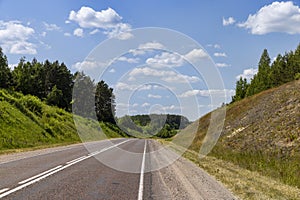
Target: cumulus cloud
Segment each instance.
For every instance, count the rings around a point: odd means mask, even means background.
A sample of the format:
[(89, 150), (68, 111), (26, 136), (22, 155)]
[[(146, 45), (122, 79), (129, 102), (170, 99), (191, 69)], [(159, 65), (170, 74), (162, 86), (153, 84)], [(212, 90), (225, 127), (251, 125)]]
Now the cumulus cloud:
[(32, 27), (24, 26), (21, 22), (17, 21), (1, 21), (0, 19), (0, 45), (6, 53), (7, 52), (8, 52), (12, 54), (37, 54), (36, 45), (29, 41), (34, 35), (35, 31)]
[(217, 49), (221, 49), (221, 46), (218, 44), (209, 44), (206, 46), (211, 47)]
[(147, 103), (144, 103), (140, 106), (143, 107), (148, 107), (152, 104), (145, 102)]
[(228, 67), (232, 66), (226, 63), (216, 63), (215, 65), (220, 68)]
[(95, 29), (88, 34), (93, 35), (101, 31), (98, 30), (100, 29)]
[(227, 57), (226, 53), (221, 52), (217, 52), (213, 54), (215, 55), (213, 56), (218, 57)]
[(79, 37), (83, 37), (83, 30), (84, 29), (78, 28), (74, 30), (73, 35)]
[(177, 73), (173, 71), (167, 70), (159, 70), (147, 67), (143, 68), (136, 68), (132, 70), (129, 74), (131, 80), (135, 80), (135, 77), (145, 76), (152, 77), (156, 77), (166, 82), (173, 83), (181, 83), (192, 82), (196, 82), (200, 81), (200, 78), (195, 76), (190, 76)]
[(223, 17), (223, 26), (226, 26), (234, 24), (236, 21), (233, 17), (230, 17), (227, 19)]
[(116, 90), (124, 90), (135, 91), (150, 90), (154, 88), (155, 89), (154, 87), (151, 87), (153, 86), (148, 84), (144, 85), (140, 85), (130, 84), (122, 82), (118, 82), (115, 87)]
[(163, 52), (159, 55), (156, 55), (152, 58), (148, 58), (146, 61), (147, 64), (154, 67), (160, 67), (164, 66), (171, 67), (178, 67), (183, 66), (186, 61), (185, 60), (192, 62), (195, 62), (202, 59), (207, 58), (208, 58), (208, 54), (202, 49), (194, 49), (184, 55), (183, 56), (178, 54), (167, 52)]
[(148, 98), (150, 98), (161, 99), (163, 97), (160, 95), (148, 94)]
[(300, 10), (299, 6), (295, 5), (292, 1), (282, 2), (275, 1), (271, 4), (263, 7), (256, 13), (252, 15), (250, 14), (245, 22), (237, 24), (242, 28), (249, 29), (252, 34), (262, 35), (273, 32), (282, 32), (292, 34), (300, 34)]
[(119, 61), (131, 63), (138, 63), (139, 62), (139, 58), (128, 58), (124, 56), (122, 56), (117, 59)]
[(236, 77), (237, 80), (241, 79), (240, 78), (241, 76), (244, 80), (245, 77), (247, 80), (251, 80), (249, 79), (253, 78), (254, 75), (258, 73), (258, 69), (256, 68), (248, 68), (250, 69), (245, 69), (242, 74), (241, 74), (237, 76)]
[(80, 71), (84, 71), (94, 69), (98, 67), (105, 67), (106, 65), (105, 63), (101, 63), (93, 61), (82, 61), (84, 62), (79, 62), (75, 63), (72, 67), (74, 69), (76, 69)]
[(194, 49), (188, 53), (184, 56), (188, 61), (195, 62), (199, 60), (204, 58), (208, 58), (209, 57), (207, 53), (202, 49)]
[(146, 53), (146, 49), (147, 51), (151, 51), (155, 49), (160, 50), (165, 49), (164, 45), (158, 42), (152, 41), (154, 42), (150, 42), (144, 43), (139, 45), (137, 49), (132, 49), (128, 51), (134, 55), (134, 56), (139, 55), (144, 55)]
[(165, 48), (164, 45), (158, 42), (153, 41), (155, 42), (150, 42), (139, 45), (139, 49), (163, 49)]
[(72, 35), (69, 33), (64, 33), (64, 36), (69, 37)]
[(152, 58), (148, 58), (146, 61), (147, 64), (154, 67), (159, 67), (163, 66), (176, 67), (182, 66), (184, 62), (184, 59), (180, 55), (172, 53), (166, 52), (162, 52), (162, 54), (158, 55), (154, 55), (156, 56)]
[(124, 40), (128, 39), (132, 37), (132, 34), (130, 33), (131, 29), (130, 25), (122, 22), (122, 18), (116, 11), (111, 8), (105, 9), (107, 10), (96, 11), (93, 9), (89, 7), (83, 6), (77, 11), (72, 10), (69, 15), (69, 21), (73, 21), (77, 23), (81, 28), (98, 29), (102, 29), (104, 34), (108, 35), (108, 37), (112, 38), (112, 37)]
[(47, 31), (60, 31), (61, 29), (58, 25), (54, 24), (49, 24), (45, 22), (43, 22), (44, 25)]
[(192, 97), (195, 96), (208, 97), (214, 95), (218, 95), (222, 96), (227, 95), (225, 96), (230, 96), (234, 95), (235, 91), (234, 90), (226, 89), (224, 90), (190, 90), (185, 92), (180, 95), (179, 96), (179, 97), (186, 98)]
[(115, 69), (111, 69), (110, 68), (109, 73), (115, 73), (117, 71)]

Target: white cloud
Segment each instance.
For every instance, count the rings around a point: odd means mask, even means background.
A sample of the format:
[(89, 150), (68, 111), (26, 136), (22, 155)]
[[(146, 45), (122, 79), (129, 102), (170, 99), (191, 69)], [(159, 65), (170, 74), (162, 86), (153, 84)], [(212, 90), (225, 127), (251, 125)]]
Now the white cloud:
[(43, 32), (40, 34), (42, 37), (46, 37), (47, 33), (48, 32)]
[(78, 23), (81, 28), (88, 28), (93, 29), (97, 28), (102, 29), (104, 34), (108, 35), (108, 37), (112, 38), (112, 37), (124, 40), (125, 40), (130, 38), (134, 36), (130, 33), (132, 27), (128, 24), (124, 23), (122, 23), (122, 18), (116, 11), (111, 8), (105, 9), (107, 10), (96, 11), (93, 9), (89, 7), (84, 6), (80, 8), (80, 10), (76, 12), (76, 11), (72, 10), (69, 15), (69, 21), (73, 21), (77, 23)]
[(101, 31), (98, 30), (100, 29), (95, 29), (88, 34), (93, 35)]
[(79, 37), (83, 37), (83, 30), (84, 29), (78, 28), (74, 30), (73, 35)]
[(12, 71), (17, 65), (18, 67), (18, 62), (17, 64), (8, 64), (8, 66)]
[(146, 61), (147, 64), (154, 67), (159, 67), (163, 66), (176, 67), (182, 66), (184, 62), (184, 59), (180, 55), (172, 53), (166, 52), (162, 52), (162, 54), (158, 55), (154, 55), (156, 56), (152, 58), (148, 58)]
[(187, 91), (183, 93), (180, 95), (178, 96), (184, 98), (194, 97), (192, 96), (197, 96), (208, 97), (212, 95), (218, 95), (222, 96), (227, 95), (225, 96), (230, 96), (234, 95), (235, 91), (234, 90), (226, 89), (224, 90), (193, 90)]
[(237, 80), (239, 80), (241, 76), (244, 80), (245, 77), (247, 80), (251, 80), (249, 79), (253, 78), (254, 75), (257, 74), (258, 70), (256, 67), (256, 69), (254, 68), (248, 68), (250, 69), (245, 69), (242, 74), (241, 74), (237, 76), (236, 77)]
[(164, 45), (158, 42), (154, 42), (156, 41), (152, 42), (151, 42), (140, 44), (137, 49), (132, 49), (128, 51), (134, 55), (134, 56), (139, 55), (144, 55), (146, 52), (146, 50), (149, 51), (155, 50), (153, 49), (160, 50), (165, 49)]
[(37, 53), (36, 48), (35, 50), (36, 46), (36, 45), (29, 42), (23, 41), (19, 41), (18, 43), (14, 44), (11, 45), (10, 53), (17, 54), (32, 54), (32, 55)]
[(183, 66), (186, 61), (185, 60), (192, 62), (195, 62), (204, 58), (208, 58), (208, 54), (202, 49), (193, 49), (185, 55), (182, 56), (178, 54), (167, 52), (163, 52), (159, 55), (156, 55), (152, 58), (148, 58), (146, 61), (147, 64), (153, 67), (164, 67), (162, 66), (171, 67), (178, 67)]
[(227, 57), (226, 53), (217, 52), (213, 54), (215, 55), (213, 56), (218, 57)]
[(47, 31), (59, 31), (62, 29), (60, 27), (55, 24), (49, 24), (45, 22), (43, 22), (44, 25)]
[(215, 65), (220, 68), (228, 67), (232, 66), (226, 63), (216, 63)]
[(165, 48), (164, 45), (158, 42), (153, 41), (155, 42), (150, 42), (139, 45), (139, 49), (163, 49)]
[(223, 17), (223, 26), (226, 26), (234, 24), (236, 21), (233, 17), (228, 17), (230, 18), (226, 19)]
[(69, 37), (72, 35), (69, 33), (64, 33), (64, 36)]
[(238, 24), (238, 26), (246, 29), (250, 29), (250, 32), (253, 34), (261, 35), (273, 32), (282, 32), (292, 34), (300, 34), (300, 10), (299, 6), (295, 5), (292, 1), (282, 2), (275, 1), (271, 4), (263, 7), (256, 13), (252, 15), (250, 14), (245, 22)]
[(115, 87), (116, 90), (125, 90), (136, 91), (134, 90), (139, 91), (145, 90), (158, 89), (164, 89), (164, 88), (160, 86), (147, 84), (143, 85), (128, 84), (123, 82), (118, 82)]
[(162, 97), (163, 96), (159, 95), (148, 94), (148, 98), (150, 98), (161, 99)]
[(102, 67), (106, 66), (106, 64), (93, 61), (84, 61), (82, 62), (78, 62), (73, 65), (72, 68), (76, 69), (80, 71), (82, 71), (94, 69), (98, 67)]
[(202, 49), (194, 49), (188, 53), (184, 56), (188, 61), (195, 62), (199, 60), (200, 59), (207, 58), (209, 57), (207, 53)]
[(141, 107), (149, 107), (150, 105), (150, 103), (146, 103), (148, 102), (144, 103), (143, 103)]
[(110, 68), (109, 73), (115, 73), (117, 71), (115, 69), (111, 69)]
[(17, 21), (1, 21), (0, 19), (0, 46), (2, 46), (3, 50), (12, 54), (37, 54), (36, 45), (29, 41), (34, 35), (35, 31), (32, 27), (24, 26), (21, 22)]
[(135, 77), (140, 77), (141, 75), (151, 77), (156, 77), (161, 78), (161, 80), (171, 83), (175, 83), (174, 82), (178, 83), (195, 82), (199, 82), (200, 80), (198, 77), (194, 76), (189, 76), (177, 73), (173, 71), (164, 70), (160, 70), (154, 69), (147, 67), (143, 68), (136, 68), (132, 70), (129, 74), (131, 80), (135, 80)]
[(221, 49), (221, 46), (218, 44), (209, 44), (206, 46), (211, 47), (217, 49)]
[(138, 63), (139, 62), (139, 58), (128, 58), (124, 56), (122, 56), (117, 59), (119, 61), (131, 63)]

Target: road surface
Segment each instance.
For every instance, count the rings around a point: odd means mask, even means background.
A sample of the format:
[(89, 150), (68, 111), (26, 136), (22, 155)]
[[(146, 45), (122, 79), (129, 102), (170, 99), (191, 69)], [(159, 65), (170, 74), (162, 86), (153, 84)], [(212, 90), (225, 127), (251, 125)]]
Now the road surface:
[(155, 141), (139, 139), (115, 139), (88, 143), (48, 149), (16, 154), (0, 156), (0, 199), (19, 199), (23, 200), (28, 199), (80, 199), (84, 200), (93, 199), (140, 200), (145, 199), (195, 199), (199, 200), (204, 199), (224, 199), (228, 200), (236, 198), (218, 182), (192, 163), (182, 158), (171, 164), (161, 169), (157, 170), (159, 166), (163, 166), (173, 155), (170, 153), (152, 154), (148, 152), (154, 152), (163, 147)]

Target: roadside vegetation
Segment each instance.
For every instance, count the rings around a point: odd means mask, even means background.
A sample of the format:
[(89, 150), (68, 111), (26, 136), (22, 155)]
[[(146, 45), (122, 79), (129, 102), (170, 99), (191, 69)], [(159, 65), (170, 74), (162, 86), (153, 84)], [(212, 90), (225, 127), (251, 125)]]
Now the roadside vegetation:
[(263, 53), (259, 63), (258, 73), (254, 77), (249, 83), (244, 79), (237, 80), (236, 93), (230, 104), (224, 105), (226, 110), (226, 117), (221, 136), (216, 145), (206, 158), (199, 159), (198, 154), (200, 148), (204, 141), (210, 121), (211, 112), (197, 120), (199, 125), (196, 136), (188, 150), (184, 155), (221, 181), (237, 195), (242, 199), (300, 199), (300, 112), (300, 82), (299, 78), (300, 68), (300, 45), (296, 50), (285, 54), (284, 56), (278, 55), (277, 59), (270, 65), (270, 59), (266, 49)]
[[(54, 146), (58, 144), (62, 145), (80, 142), (82, 141), (77, 132), (77, 127), (75, 127), (72, 114), (60, 108), (47, 105), (38, 98), (31, 95), (24, 95), (20, 93), (8, 91), (1, 89), (0, 94), (0, 152), (8, 152), (13, 149), (17, 149), (45, 147)], [(115, 125), (108, 122), (101, 122), (100, 125), (104, 133), (104, 134), (100, 134), (99, 122), (94, 120), (76, 116), (80, 122), (80, 132), (87, 132), (84, 136), (85, 141), (91, 140), (127, 136)], [(102, 137), (105, 134), (106, 137)]]
[[(96, 82), (82, 72), (77, 72), (72, 74), (65, 64), (58, 61), (52, 62), (48, 60), (41, 62), (34, 59), (30, 62), (25, 60), (25, 58), (21, 58), (18, 64), (12, 69), (9, 68), (7, 58), (3, 53), (0, 46), (0, 149), (0, 153), (23, 149), (34, 149), (40, 147), (45, 147), (75, 143), (83, 141), (96, 140), (115, 137), (128, 137), (125, 133), (116, 126), (113, 115), (115, 108), (113, 90), (103, 81)], [(74, 87), (81, 92), (73, 99), (72, 92)], [(73, 116), (81, 124), (75, 128)], [(92, 99), (93, 106), (88, 107), (89, 104)], [(96, 112), (96, 120), (91, 116)], [(76, 114), (75, 116), (71, 112)]]

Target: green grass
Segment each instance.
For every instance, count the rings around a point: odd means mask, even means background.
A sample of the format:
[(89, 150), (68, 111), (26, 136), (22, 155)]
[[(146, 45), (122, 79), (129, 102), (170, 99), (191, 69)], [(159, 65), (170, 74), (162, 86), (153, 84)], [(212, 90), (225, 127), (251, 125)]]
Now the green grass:
[[(97, 121), (76, 116), (75, 117), (79, 124), (75, 126), (72, 114), (67, 112), (62, 109), (56, 107), (52, 107), (47, 105), (39, 99), (30, 95), (25, 96), (19, 93), (0, 90), (0, 152), (9, 152), (14, 151), (17, 149), (31, 149), (67, 144), (77, 143), (83, 141), (99, 140), (109, 138), (122, 137), (126, 135), (113, 124), (105, 123), (99, 124)], [(101, 126), (103, 131), (101, 131), (100, 126)]]
[(246, 152), (240, 152), (225, 148), (221, 148), (217, 146), (210, 155), (215, 157), (219, 159), (229, 161), (239, 166), (249, 170), (258, 172), (262, 175), (271, 177), (286, 184), (300, 188), (300, 157), (288, 157), (281, 153), (277, 153), (268, 154), (264, 152), (250, 152), (244, 151)]

